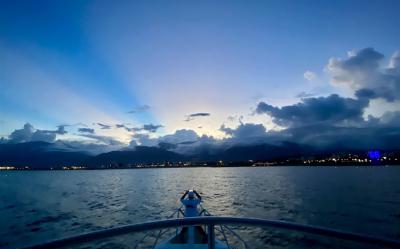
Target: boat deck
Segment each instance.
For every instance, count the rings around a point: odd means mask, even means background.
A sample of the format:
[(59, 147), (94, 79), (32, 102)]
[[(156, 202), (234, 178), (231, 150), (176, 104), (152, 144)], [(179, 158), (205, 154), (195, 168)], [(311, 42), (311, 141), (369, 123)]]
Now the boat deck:
[[(183, 227), (179, 233), (173, 237), (167, 242), (156, 246), (156, 249), (184, 249), (188, 248), (199, 249), (208, 248), (208, 237), (202, 226), (191, 226), (189, 227)], [(219, 240), (215, 240), (215, 249), (226, 249), (228, 248), (225, 243), (221, 243)]]
[[(208, 242), (207, 235), (201, 226), (196, 226), (192, 228), (194, 232), (193, 235), (193, 243), (196, 244), (207, 244)], [(171, 244), (185, 244), (189, 243), (189, 227), (184, 227), (179, 234), (172, 238), (170, 241)]]

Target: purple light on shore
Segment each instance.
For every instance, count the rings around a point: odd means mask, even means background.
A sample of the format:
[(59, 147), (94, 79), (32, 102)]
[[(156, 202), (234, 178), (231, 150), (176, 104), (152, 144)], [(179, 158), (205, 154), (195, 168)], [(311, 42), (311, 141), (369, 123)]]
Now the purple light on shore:
[(381, 156), (380, 152), (376, 150), (374, 151), (370, 151), (369, 150), (368, 155), (371, 160), (379, 160)]

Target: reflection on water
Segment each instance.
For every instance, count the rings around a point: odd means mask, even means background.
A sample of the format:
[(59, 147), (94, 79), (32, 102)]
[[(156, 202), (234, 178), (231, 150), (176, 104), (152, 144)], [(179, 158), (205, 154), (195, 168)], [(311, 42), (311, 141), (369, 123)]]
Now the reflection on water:
[[(179, 198), (183, 190), (194, 187), (202, 194), (205, 207), (215, 215), (247, 216), (300, 222), (307, 224), (319, 225), (400, 239), (400, 167), (335, 168), (272, 167), (270, 168), (205, 168), (171, 169), (109, 170), (99, 171), (13, 171), (0, 173), (0, 247), (13, 248), (108, 227), (151, 220), (166, 217), (179, 205)], [(271, 245), (278, 243), (282, 231), (264, 231), (258, 233), (258, 239)]]

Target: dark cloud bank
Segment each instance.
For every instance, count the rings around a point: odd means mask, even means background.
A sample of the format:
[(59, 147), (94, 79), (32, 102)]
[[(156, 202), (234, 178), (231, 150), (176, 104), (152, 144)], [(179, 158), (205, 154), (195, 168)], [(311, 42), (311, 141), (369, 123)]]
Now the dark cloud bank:
[[(80, 128), (81, 135), (101, 142), (96, 144), (55, 140), (57, 135), (66, 133), (63, 125), (56, 130), (34, 130), (30, 124), (26, 124), (22, 129), (15, 130), (7, 139), (1, 139), (0, 154), (1, 163), (7, 163), (4, 148), (29, 151), (35, 147), (42, 148), (38, 151), (74, 153), (81, 151), (95, 153), (119, 150), (99, 155), (92, 160), (98, 163), (117, 159), (128, 162), (178, 160), (243, 160), (256, 159), (263, 160), (281, 157), (355, 151), (366, 151), (371, 149), (390, 150), (400, 150), (400, 111), (385, 112), (381, 117), (365, 116), (365, 111), (374, 99), (378, 99), (397, 104), (400, 100), (400, 54), (396, 53), (391, 57), (388, 66), (380, 67), (384, 56), (370, 47), (351, 54), (346, 60), (331, 59), (326, 67), (334, 85), (346, 88), (353, 92), (353, 97), (343, 97), (337, 94), (321, 97), (303, 96), (297, 104), (278, 107), (265, 102), (258, 103), (255, 110), (255, 115), (265, 115), (271, 117), (273, 122), (282, 130), (267, 130), (262, 124), (241, 123), (234, 129), (221, 124), (220, 130), (228, 136), (220, 140), (209, 136), (198, 136), (194, 131), (183, 129), (162, 137), (154, 138), (150, 135), (163, 126), (152, 124), (131, 128), (124, 124), (118, 124), (113, 127), (125, 129), (133, 134), (129, 147), (111, 138), (95, 135), (94, 130), (87, 128)], [(194, 113), (187, 116), (187, 121), (200, 117), (208, 117), (210, 113)], [(98, 124), (101, 129), (111, 129), (112, 125)], [(36, 141), (43, 141), (48, 143), (40, 143)]]

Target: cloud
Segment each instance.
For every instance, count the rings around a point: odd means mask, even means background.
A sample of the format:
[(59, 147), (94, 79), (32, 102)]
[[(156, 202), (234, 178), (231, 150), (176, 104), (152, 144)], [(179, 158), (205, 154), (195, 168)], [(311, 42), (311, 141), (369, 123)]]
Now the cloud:
[(96, 124), (102, 128), (100, 129), (111, 129), (111, 125), (110, 125), (99, 123)]
[(193, 120), (198, 117), (207, 117), (211, 115), (210, 113), (202, 112), (198, 113), (195, 113), (184, 116), (187, 118), (184, 120), (188, 122)]
[(355, 92), (355, 96), (358, 98), (373, 99), (378, 97), (377, 93), (374, 91), (370, 89), (362, 88), (364, 89), (360, 89)]
[(316, 78), (317, 77), (315, 73), (311, 71), (307, 70), (306, 73), (305, 71), (303, 75), (304, 79), (305, 79), (310, 82), (314, 81)]
[(228, 116), (227, 119), (228, 122), (234, 122), (237, 118), (236, 114), (235, 116)]
[(129, 127), (125, 124), (116, 124), (115, 127), (118, 128), (122, 128), (129, 132), (135, 131), (139, 131), (141, 129), (137, 128), (133, 128), (135, 127), (131, 128)]
[(60, 125), (57, 130), (44, 130), (34, 129), (34, 128), (30, 123), (26, 123), (22, 129), (17, 129), (12, 132), (9, 137), (10, 142), (14, 143), (18, 143), (36, 141), (50, 142), (54, 142), (57, 134), (60, 135), (66, 134), (67, 132), (65, 129), (65, 125)]
[(34, 130), (33, 126), (29, 123), (26, 123), (22, 129), (17, 129), (12, 132), (9, 137), (9, 139), (13, 142), (18, 143), (25, 142), (29, 142), (31, 139)]
[(312, 93), (308, 93), (303, 91), (304, 92), (301, 92), (294, 97), (299, 98), (306, 98), (313, 97), (316, 95)]
[(155, 133), (158, 129), (163, 127), (163, 125), (156, 125), (150, 124), (146, 124), (140, 129), (150, 132)]
[(233, 138), (240, 139), (244, 139), (258, 137), (264, 137), (266, 134), (266, 128), (261, 124), (246, 123), (246, 124), (241, 123), (239, 126), (234, 129), (230, 128), (228, 128), (224, 125), (221, 126), (220, 129), (222, 131)]
[(160, 144), (160, 143), (177, 145), (179, 144), (190, 143), (198, 141), (199, 137), (196, 132), (192, 130), (182, 129), (176, 131), (172, 134), (167, 135), (156, 138), (150, 138), (149, 134), (137, 134), (133, 135), (133, 141), (132, 145), (135, 146), (138, 144), (145, 146), (156, 146)]
[(331, 73), (332, 78), (332, 82), (336, 84), (345, 84), (349, 83), (352, 84), (352, 87), (357, 87), (358, 84), (364, 84), (361, 82), (355, 81), (351, 82), (355, 77), (360, 76), (365, 76), (366, 73), (370, 73), (374, 74), (379, 67), (380, 62), (384, 57), (384, 55), (376, 51), (372, 48), (364, 48), (357, 52), (353, 52), (348, 54), (348, 58), (344, 60), (336, 58), (331, 58), (328, 63), (327, 68), (328, 72)]
[(276, 141), (288, 141), (313, 147), (317, 151), (323, 151), (332, 152), (336, 151), (357, 150), (382, 149), (399, 149), (400, 147), (395, 140), (400, 139), (400, 133), (399, 126), (395, 127), (389, 127), (378, 124), (371, 127), (347, 127), (335, 126), (327, 124), (319, 124), (317, 125), (313, 125), (286, 129), (280, 132), (275, 133), (269, 140)]
[(178, 144), (190, 142), (194, 142), (198, 140), (200, 138), (199, 137), (195, 131), (187, 129), (181, 129), (176, 131), (175, 132), (175, 133), (168, 135), (166, 135), (160, 138), (159, 141), (162, 142), (174, 144)]
[(94, 134), (95, 133), (94, 129), (90, 128), (79, 128), (78, 131), (83, 133), (87, 133)]
[(62, 135), (67, 133), (67, 130), (66, 132), (65, 127), (70, 126), (71, 125), (61, 125), (57, 126), (58, 130), (56, 132), (56, 134), (58, 134)]
[(122, 146), (126, 145), (124, 144), (118, 140), (115, 139), (115, 138), (108, 136), (104, 136), (92, 134), (80, 134), (81, 137), (84, 137), (89, 138), (94, 140), (98, 143), (105, 144), (103, 145), (118, 146)]
[(52, 132), (46, 131), (37, 130), (32, 134), (30, 142), (31, 141), (37, 141), (50, 142), (50, 143), (55, 141), (56, 137), (56, 134)]
[(392, 70), (397, 70), (397, 72), (400, 68), (400, 51), (396, 51), (391, 58), (390, 62), (389, 63), (389, 69)]
[(366, 48), (361, 50), (350, 53), (347, 59), (343, 59), (331, 58), (325, 70), (332, 76), (331, 83), (335, 86), (344, 87), (353, 91), (356, 96), (373, 99), (374, 98), (381, 98), (387, 101), (392, 102), (400, 99), (400, 52), (395, 52), (391, 58), (389, 63), (386, 67), (382, 67), (381, 63), (385, 56), (372, 48)]
[(201, 117), (210, 116), (210, 113), (194, 113), (187, 116), (191, 117)]
[(158, 129), (163, 127), (163, 125), (146, 124), (141, 127), (128, 127), (127, 125), (123, 124), (116, 124), (116, 128), (124, 128), (126, 131), (131, 132), (139, 132), (144, 131), (153, 133), (157, 132)]
[(169, 134), (164, 136), (153, 138), (148, 134), (134, 134), (130, 143), (129, 147), (133, 148), (139, 145), (144, 146), (154, 146), (173, 151), (178, 153), (187, 154), (192, 154), (199, 153), (199, 151), (204, 149), (208, 150), (211, 148), (216, 148), (219, 141), (215, 139), (211, 136), (204, 135), (200, 137), (195, 131), (187, 129), (176, 130), (173, 134)]
[(143, 106), (138, 106), (127, 112), (127, 113), (132, 114), (144, 112), (148, 111), (151, 107), (148, 105), (141, 105)]
[(137, 133), (139, 134), (135, 134), (131, 137), (133, 138), (130, 143), (130, 147), (134, 147), (138, 145), (139, 144), (142, 146), (157, 146), (159, 142), (160, 141), (156, 138), (152, 138), (147, 134), (143, 134)]
[(397, 127), (395, 126), (400, 126), (400, 111), (391, 111), (393, 112), (388, 112), (384, 113), (380, 119), (379, 120), (380, 124), (387, 126), (392, 126)]
[(261, 114), (266, 114), (272, 117), (275, 124), (285, 127), (292, 127), (323, 123), (341, 125), (348, 124), (352, 124), (363, 121), (363, 111), (369, 105), (369, 100), (361, 99), (343, 98), (336, 94), (333, 94), (327, 97), (309, 98), (302, 99), (300, 103), (281, 107), (276, 107), (263, 102), (259, 103), (256, 109), (256, 113)]

